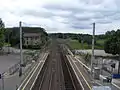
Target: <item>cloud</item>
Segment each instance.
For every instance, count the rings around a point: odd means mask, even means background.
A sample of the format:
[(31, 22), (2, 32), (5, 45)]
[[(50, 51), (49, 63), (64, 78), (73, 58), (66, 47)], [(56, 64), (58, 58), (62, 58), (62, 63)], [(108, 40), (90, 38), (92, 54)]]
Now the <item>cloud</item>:
[(70, 26), (73, 27), (75, 29), (92, 29), (92, 27), (85, 25), (87, 26), (83, 25), (74, 25)]
[(46, 28), (47, 32), (66, 32), (85, 33), (92, 33), (92, 23), (95, 22), (96, 22), (96, 34), (105, 33), (105, 31), (119, 28), (120, 22), (119, 23), (120, 17), (120, 11), (119, 6), (120, 0), (73, 0), (75, 1), (71, 0), (2, 0), (0, 4), (1, 8), (0, 7), (0, 12), (2, 12), (0, 15), (0, 16), (3, 20), (5, 23), (6, 27), (9, 27), (18, 26), (18, 24), (20, 20), (24, 22), (23, 25), (26, 26), (41, 26)]
[(25, 10), (19, 13), (22, 14), (24, 17), (24, 15), (27, 16), (39, 17), (48, 18), (52, 18), (50, 17), (54, 16), (54, 14), (49, 12), (49, 11), (43, 8), (40, 8), (40, 10)]

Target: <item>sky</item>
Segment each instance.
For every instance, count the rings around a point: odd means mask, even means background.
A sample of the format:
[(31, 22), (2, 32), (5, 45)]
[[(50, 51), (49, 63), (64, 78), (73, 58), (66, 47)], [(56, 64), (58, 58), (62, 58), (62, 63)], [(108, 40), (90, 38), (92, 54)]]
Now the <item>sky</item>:
[(83, 33), (92, 34), (92, 25), (95, 21), (96, 25), (96, 34), (103, 34), (107, 31), (116, 30), (120, 28), (120, 7), (119, 9), (120, 0), (0, 0), (0, 16), (5, 24), (5, 27), (14, 27), (19, 26), (19, 21), (22, 21), (22, 26), (32, 26), (32, 27), (36, 26), (45, 28), (48, 33), (55, 33), (59, 32), (66, 33)]

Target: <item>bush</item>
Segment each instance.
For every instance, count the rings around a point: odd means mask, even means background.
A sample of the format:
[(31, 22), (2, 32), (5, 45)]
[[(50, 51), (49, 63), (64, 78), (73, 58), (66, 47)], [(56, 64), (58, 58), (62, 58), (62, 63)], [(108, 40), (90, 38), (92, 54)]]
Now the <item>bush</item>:
[(23, 48), (26, 49), (41, 49), (41, 46), (39, 45), (29, 45), (27, 46), (23, 45)]

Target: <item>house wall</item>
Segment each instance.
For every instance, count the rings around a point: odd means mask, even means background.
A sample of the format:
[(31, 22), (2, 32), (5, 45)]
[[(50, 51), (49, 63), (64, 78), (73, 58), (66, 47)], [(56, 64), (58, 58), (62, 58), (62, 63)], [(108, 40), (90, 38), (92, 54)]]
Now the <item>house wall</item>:
[(24, 39), (24, 46), (33, 45), (40, 45), (41, 41), (40, 35), (38, 36), (25, 36)]

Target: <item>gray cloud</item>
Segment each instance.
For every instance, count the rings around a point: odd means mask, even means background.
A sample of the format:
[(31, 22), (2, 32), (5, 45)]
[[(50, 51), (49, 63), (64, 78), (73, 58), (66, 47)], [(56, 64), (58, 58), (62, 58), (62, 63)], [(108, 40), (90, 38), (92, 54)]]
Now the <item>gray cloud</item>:
[(84, 10), (84, 6), (83, 8), (79, 8), (74, 6), (69, 6), (65, 5), (67, 6), (63, 5), (64, 6), (57, 4), (59, 5), (53, 4), (47, 4), (43, 6), (43, 8), (53, 10), (57, 10), (70, 11), (74, 13), (83, 12), (84, 12), (85, 8)]
[(31, 16), (37, 17), (50, 18), (54, 16), (54, 14), (48, 11), (41, 11), (29, 10), (25, 10), (20, 12), (22, 15)]
[[(29, 24), (33, 24), (35, 23), (36, 25), (39, 24), (43, 26), (45, 26), (51, 31), (57, 32), (61, 30), (67, 32), (67, 29), (72, 31), (73, 30), (77, 29), (77, 30), (81, 29), (88, 30), (88, 34), (90, 32), (91, 26), (90, 24), (94, 22), (96, 22), (99, 26), (96, 27), (98, 31), (96, 32), (99, 32), (99, 30), (103, 30), (104, 31), (112, 28), (113, 29), (117, 27), (118, 28), (117, 24), (118, 25), (120, 24), (119, 19), (120, 21), (120, 10), (119, 6), (120, 0), (73, 0), (52, 0), (54, 1), (42, 0), (41, 1), (37, 0), (32, 1), (26, 0), (11, 0), (7, 2), (9, 2), (7, 5), (6, 0), (1, 0), (3, 1), (0, 5), (1, 6), (0, 11), (2, 12), (0, 16), (1, 17), (3, 18), (3, 22), (4, 20), (6, 24), (7, 22), (7, 26), (14, 26), (20, 20), (26, 20), (24, 21), (31, 23)], [(26, 4), (27, 3), (29, 4)]]
[(92, 29), (92, 27), (85, 25), (87, 26), (83, 25), (71, 25), (72, 28), (77, 29)]
[(88, 21), (92, 18), (88, 17), (74, 17), (73, 20), (80, 21)]
[(113, 16), (113, 15), (117, 13), (116, 11), (101, 11), (100, 13), (105, 17)]
[[(64, 24), (67, 24), (74, 29), (79, 29), (77, 28), (82, 29), (91, 29), (91, 28), (88, 24), (88, 27), (86, 21), (89, 23), (92, 23), (92, 19), (93, 20), (97, 23), (102, 24), (106, 24), (111, 23), (114, 19), (111, 19), (111, 16), (114, 16), (117, 12), (113, 10), (105, 9), (103, 9), (103, 10), (99, 8), (98, 10), (96, 9), (90, 10), (87, 8), (82, 7), (84, 8), (79, 7), (81, 8), (76, 7), (72, 6), (74, 7), (67, 7), (60, 5), (56, 5), (53, 4), (49, 5), (45, 5), (44, 8), (50, 10), (62, 10), (71, 12), (73, 13), (66, 15), (68, 16), (61, 15), (57, 15), (63, 18), (67, 18), (67, 21), (63, 21)], [(97, 4), (101, 4), (100, 0), (99, 2), (96, 2)], [(85, 3), (89, 3), (87, 0)], [(107, 20), (104, 18), (108, 18)], [(95, 4), (93, 3), (92, 3), (90, 4)], [(83, 23), (82, 24), (82, 25), (79, 24)], [(118, 18), (114, 18), (116, 19)], [(76, 16), (77, 15), (79, 16)]]
[(104, 19), (102, 20), (96, 21), (96, 23), (103, 24), (113, 23), (111, 22), (113, 21), (105, 20)]
[(108, 17), (112, 20), (120, 20), (120, 12), (118, 12), (112, 16)]

